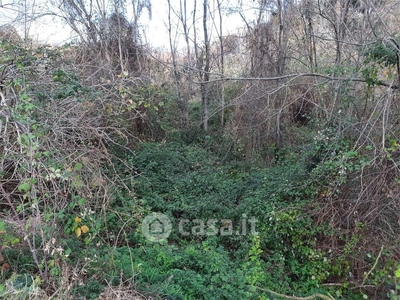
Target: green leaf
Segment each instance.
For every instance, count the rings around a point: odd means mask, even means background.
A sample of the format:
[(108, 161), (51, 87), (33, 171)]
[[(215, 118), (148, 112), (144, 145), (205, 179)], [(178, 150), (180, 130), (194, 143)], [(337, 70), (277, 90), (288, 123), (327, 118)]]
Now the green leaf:
[(400, 278), (400, 268), (395, 271), (395, 276), (396, 278)]
[(75, 177), (71, 183), (71, 187), (78, 188), (84, 186), (84, 185), (83, 181), (78, 178), (79, 179), (75, 179)]
[(18, 187), (18, 190), (19, 192), (24, 191), (29, 191), (31, 187), (29, 183), (22, 183), (24, 184), (20, 184)]
[(85, 199), (84, 198), (80, 198), (78, 201), (78, 203), (80, 206), (84, 205), (85, 201)]
[(83, 166), (82, 163), (78, 163), (74, 166), (74, 170), (77, 171), (81, 170)]
[(11, 244), (14, 245), (19, 243), (20, 241), (20, 239), (18, 238), (14, 238), (11, 240)]
[(358, 152), (354, 151), (348, 151), (350, 152), (346, 152), (345, 155), (347, 158), (354, 157), (356, 157), (358, 154)]
[(68, 256), (72, 253), (72, 250), (69, 248), (65, 250), (65, 255)]

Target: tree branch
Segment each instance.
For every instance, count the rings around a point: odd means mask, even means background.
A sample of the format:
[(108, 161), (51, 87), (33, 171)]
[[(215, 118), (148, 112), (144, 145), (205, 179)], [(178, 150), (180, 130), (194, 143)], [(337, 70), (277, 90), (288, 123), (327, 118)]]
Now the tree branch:
[[(211, 79), (206, 82), (232, 81), (277, 81), (285, 79), (289, 79), (292, 80), (303, 77), (310, 77), (327, 79), (333, 81), (345, 81), (360, 82), (367, 83), (367, 80), (360, 78), (338, 77), (321, 74), (315, 73), (301, 73), (297, 74), (290, 74), (281, 76), (269, 77), (228, 77)], [(383, 82), (384, 81), (378, 81), (374, 83), (378, 86), (383, 86), (388, 87), (392, 89), (399, 89), (399, 86)], [(199, 81), (194, 83), (200, 84), (204, 83), (203, 81)], [(216, 73), (211, 75), (217, 75)]]

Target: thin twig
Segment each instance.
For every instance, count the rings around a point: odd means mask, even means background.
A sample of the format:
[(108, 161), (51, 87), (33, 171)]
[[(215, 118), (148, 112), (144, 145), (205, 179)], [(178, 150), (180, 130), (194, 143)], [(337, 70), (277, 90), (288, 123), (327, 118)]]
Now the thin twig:
[(273, 295), (281, 297), (281, 298), (299, 300), (309, 300), (316, 299), (320, 298), (326, 300), (335, 300), (332, 296), (328, 296), (318, 293), (316, 293), (312, 295), (304, 297), (290, 296), (283, 294), (278, 293), (268, 289), (264, 289), (256, 286), (257, 289), (267, 292)]
[(382, 245), (379, 253), (378, 256), (375, 261), (373, 266), (372, 267), (368, 272), (364, 278), (361, 285), (363, 286), (368, 277), (372, 272), (375, 268), (382, 254), (384, 247), (384, 245)]

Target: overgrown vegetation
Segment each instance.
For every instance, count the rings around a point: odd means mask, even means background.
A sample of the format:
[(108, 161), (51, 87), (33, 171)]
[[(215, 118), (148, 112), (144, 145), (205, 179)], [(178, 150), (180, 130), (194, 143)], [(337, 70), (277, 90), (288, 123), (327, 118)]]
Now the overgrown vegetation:
[[(346, 31), (335, 23), (332, 7), (318, 10), (309, 3), (291, 3), (276, 6), (270, 17), (265, 15), (270, 8), (264, 0), (259, 2), (259, 16), (253, 28), (248, 24), (245, 53), (232, 43), (227, 54), (222, 50), (229, 39), (233, 43), (239, 37), (220, 38), (218, 47), (208, 41), (202, 46), (189, 47), (189, 32), (184, 32), (189, 51), (185, 58), (171, 52), (172, 72), (166, 76), (165, 63), (146, 53), (153, 51), (141, 43), (137, 20), (131, 23), (117, 2), (112, 12), (103, 12), (99, 5), (96, 17), (85, 15), (85, 2), (66, 1), (59, 9), (64, 9), (64, 18), (82, 36), (80, 42), (57, 47), (30, 45), (9, 26), (0, 47), (0, 298), (9, 299), (387, 299), (400, 299), (400, 190), (399, 183), (400, 147), (398, 93), (399, 58), (397, 38), (386, 37), (362, 44), (350, 43), (323, 51), (315, 45), (313, 31), (334, 29), (335, 41), (346, 39)], [(354, 17), (345, 27), (355, 32), (362, 9), (354, 5), (340, 12)], [(172, 231), (162, 239), (166, 225), (155, 219), (148, 225), (146, 217), (155, 216), (168, 218)], [(132, 1), (136, 14), (152, 9), (149, 1)], [(300, 17), (304, 22), (305, 32), (293, 30)], [(312, 26), (316, 18), (327, 21), (327, 28)], [(234, 58), (234, 53), (249, 60), (250, 65)], [(295, 40), (300, 53), (295, 60)]]

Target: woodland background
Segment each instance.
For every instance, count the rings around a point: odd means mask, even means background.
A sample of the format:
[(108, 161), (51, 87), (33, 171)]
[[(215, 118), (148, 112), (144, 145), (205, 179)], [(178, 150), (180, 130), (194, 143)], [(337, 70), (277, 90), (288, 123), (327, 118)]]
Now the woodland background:
[[(144, 15), (150, 18), (155, 1), (145, 0), (118, 1), (54, 0), (45, 9), (29, 1), (0, 3), (1, 13), (18, 12), (14, 19), (0, 29), (0, 298), (12, 299), (400, 299), (400, 176), (399, 114), (400, 58), (399, 33), (400, 2), (391, 0), (256, 0), (247, 2), (217, 0), (169, 1), (164, 21), (169, 33), (169, 50), (150, 47), (143, 33), (141, 20)], [(258, 236), (183, 236), (175, 229), (166, 243), (150, 243), (141, 235), (141, 220), (151, 212), (165, 213), (177, 225), (181, 219), (232, 219), (239, 225), (243, 213), (258, 218)], [(33, 23), (49, 15), (73, 29), (73, 39), (57, 47), (34, 40), (29, 33)], [(236, 14), (246, 25), (235, 33), (225, 33), (224, 21), (228, 14)], [(249, 9), (255, 17), (248, 20)]]

